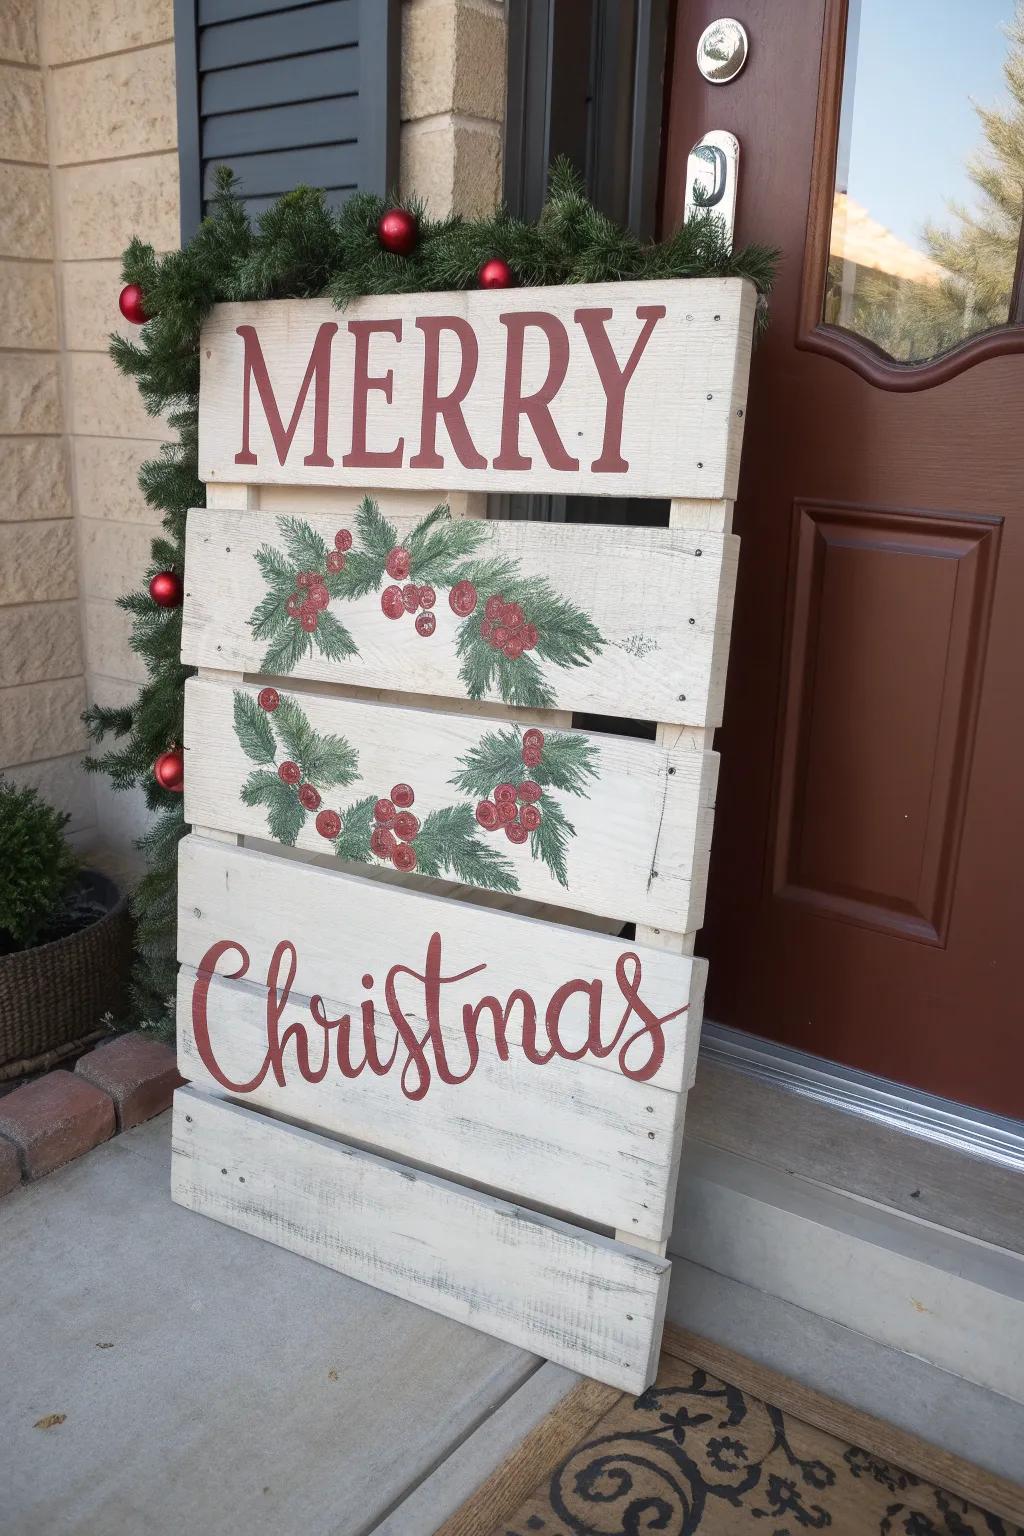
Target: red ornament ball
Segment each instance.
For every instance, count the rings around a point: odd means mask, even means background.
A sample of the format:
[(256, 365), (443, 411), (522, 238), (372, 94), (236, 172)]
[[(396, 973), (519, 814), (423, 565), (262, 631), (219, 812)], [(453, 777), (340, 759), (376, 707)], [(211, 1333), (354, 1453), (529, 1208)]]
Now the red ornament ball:
[(341, 831), (341, 819), (337, 812), (332, 810), (322, 810), (316, 817), (315, 824), (317, 832), (322, 836), (328, 839), (335, 839)]
[(522, 748), (522, 760), (526, 768), (536, 768), (541, 765), (542, 755), (541, 748), (527, 744)]
[(181, 605), (183, 598), (183, 584), (179, 575), (173, 571), (162, 571), (155, 574), (149, 582), (149, 593), (154, 602), (162, 608), (171, 609)]
[(378, 240), (383, 248), (391, 253), (403, 256), (409, 256), (416, 247), (418, 236), (418, 222), (414, 213), (402, 208), (387, 210), (380, 218), (377, 225)]
[(119, 297), (119, 309), (124, 318), (134, 325), (144, 325), (150, 318), (144, 306), (142, 290), (137, 284), (128, 284), (121, 291)]
[(476, 819), (480, 826), (487, 830), (494, 830), (498, 825), (498, 811), (496, 806), (492, 801), (484, 799), (478, 803), (475, 813)]
[(345, 569), (346, 559), (344, 552), (333, 550), (328, 553), (326, 563), (328, 571), (332, 573), (339, 573)]
[(318, 627), (317, 610), (313, 604), (308, 603), (303, 605), (300, 615), (300, 625), (304, 632), (309, 633), (314, 633)]
[(503, 803), (515, 804), (517, 797), (516, 787), (512, 784), (507, 782), (502, 782), (497, 785), (493, 792), (493, 800), (499, 805)]
[(352, 548), (353, 540), (353, 536), (350, 530), (346, 529), (342, 529), (336, 532), (334, 539), (335, 550), (344, 553)]
[(273, 712), (278, 708), (280, 701), (280, 696), (277, 690), (272, 687), (266, 687), (259, 692), (258, 697), (258, 702), (261, 708), (268, 712)]
[(519, 822), (514, 822), (505, 826), (506, 837), (514, 844), (522, 844), (526, 842), (529, 835), (529, 831), (527, 827)]
[(298, 592), (292, 592), (286, 600), (285, 605), (286, 611), (290, 617), (297, 618), (301, 611), (304, 601), (302, 594)]
[(287, 784), (297, 784), (301, 778), (301, 771), (296, 763), (290, 760), (286, 760), (278, 768), (278, 776), (281, 781)]
[(298, 797), (301, 804), (306, 810), (315, 810), (321, 805), (321, 796), (313, 785), (306, 783), (302, 783), (298, 792)]
[(535, 804), (525, 804), (519, 812), (519, 823), (530, 832), (536, 830), (541, 824), (541, 812)]
[(420, 589), (418, 585), (414, 583), (408, 583), (403, 589), (403, 600), (406, 611), (411, 613), (415, 612), (419, 605), (419, 597)]
[(507, 801), (500, 801), (496, 803), (496, 813), (499, 824), (507, 826), (517, 820), (517, 807), (515, 803), (511, 803)]
[(432, 586), (424, 585), (419, 588), (419, 603), (422, 609), (432, 609), (436, 601), (436, 591)]
[(374, 817), (376, 822), (380, 824), (387, 824), (394, 821), (396, 814), (396, 808), (393, 802), (387, 798), (381, 798), (376, 801), (374, 809)]
[(483, 263), (478, 272), (478, 286), (483, 289), (503, 289), (515, 286), (515, 280), (511, 268), (505, 260), (499, 257), (494, 257)]
[(330, 601), (330, 597), (325, 585), (319, 584), (308, 589), (308, 604), (312, 609), (319, 611), (326, 609)]
[(432, 635), (436, 628), (436, 618), (434, 613), (427, 611), (419, 614), (415, 621), (415, 626), (417, 633), (423, 637), (428, 637)]
[(390, 798), (394, 805), (400, 809), (408, 809), (414, 803), (415, 795), (410, 785), (401, 782), (394, 785), (391, 790)]
[(184, 755), (181, 747), (174, 747), (159, 755), (153, 764), (153, 772), (158, 784), (165, 790), (174, 793), (182, 793), (184, 786)]
[(409, 843), (401, 842), (395, 846), (391, 856), (391, 860), (394, 866), (401, 871), (406, 872), (412, 871), (416, 867), (417, 861), (415, 850)]
[(532, 803), (540, 800), (543, 791), (541, 785), (533, 780), (524, 780), (518, 787), (518, 798), (521, 803)]
[(545, 740), (544, 734), (537, 728), (533, 727), (528, 729), (524, 732), (523, 739), (523, 747), (534, 748), (539, 751), (543, 748)]

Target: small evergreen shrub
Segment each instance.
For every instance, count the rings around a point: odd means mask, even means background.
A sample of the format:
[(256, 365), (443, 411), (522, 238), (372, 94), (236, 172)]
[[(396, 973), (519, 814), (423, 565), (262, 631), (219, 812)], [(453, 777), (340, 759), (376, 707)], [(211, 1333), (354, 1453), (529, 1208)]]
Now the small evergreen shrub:
[(0, 780), (0, 954), (25, 949), (45, 940), (49, 930), (59, 927), (61, 916), (79, 871), (79, 862), (63, 836), (69, 816), (51, 807), (31, 788), (21, 788)]

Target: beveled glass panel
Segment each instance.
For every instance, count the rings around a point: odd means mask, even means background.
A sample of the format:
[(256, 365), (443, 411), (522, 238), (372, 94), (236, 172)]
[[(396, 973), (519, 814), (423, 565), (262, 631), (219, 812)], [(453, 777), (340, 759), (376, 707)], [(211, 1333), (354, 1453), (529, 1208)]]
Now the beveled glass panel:
[(921, 362), (936, 356), (967, 339), (1019, 319), (1022, 208), (1024, 204), (1024, 10), (1005, 0), (850, 0), (824, 321), (862, 335), (900, 362)]

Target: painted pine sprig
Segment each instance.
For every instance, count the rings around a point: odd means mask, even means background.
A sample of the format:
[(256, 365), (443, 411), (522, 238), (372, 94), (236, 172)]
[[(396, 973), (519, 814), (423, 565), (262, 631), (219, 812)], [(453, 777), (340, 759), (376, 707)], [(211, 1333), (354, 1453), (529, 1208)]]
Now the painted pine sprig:
[(250, 615), (249, 626), (254, 638), (270, 642), (259, 666), (262, 673), (278, 676), (287, 675), (316, 648), (327, 660), (340, 661), (359, 652), (349, 630), (327, 609), (331, 594), (327, 588), (333, 561), (322, 539), (309, 524), (295, 517), (279, 517), (277, 525), (285, 546), (285, 553), (265, 543), (254, 555), (269, 590)]
[(561, 668), (587, 666), (604, 646), (603, 636), (586, 613), (556, 592), (544, 578), (520, 576), (514, 560), (470, 561), (458, 572), (453, 594), (461, 589), (474, 592), (476, 600), (460, 628), (457, 644), (461, 677), (469, 697), (477, 700), (494, 691), (506, 702), (520, 707), (543, 708), (553, 706), (556, 697), (539, 664), (543, 660)]
[(370, 795), (355, 802), (342, 813), (341, 831), (333, 843), (337, 857), (354, 862), (388, 864), (403, 872), (438, 877), (446, 875), (469, 885), (511, 893), (520, 889), (510, 860), (483, 840), (471, 806), (465, 803), (438, 808), (428, 813), (421, 823), (408, 809), (398, 811), (388, 797), (379, 800)]
[(568, 885), (567, 852), (575, 830), (552, 791), (588, 797), (588, 782), (597, 777), (598, 748), (583, 735), (568, 733), (544, 733), (534, 727), (522, 731), (510, 725), (489, 733), (461, 759), (461, 767), (449, 781), (458, 788), (480, 797), (475, 810), (475, 820), (489, 832), (502, 832), (515, 844), (529, 841), (531, 857), (539, 858), (563, 887)]
[(323, 792), (353, 782), (358, 776), (358, 753), (343, 737), (316, 732), (297, 703), (267, 686), (256, 696), (236, 689), (233, 709), (236, 738), (249, 760), (256, 764), (240, 790), (244, 804), (266, 806), (268, 829), (273, 839), (293, 846), (306, 823), (308, 815), (315, 812), (317, 829), (325, 837), (333, 838), (341, 826), (340, 818), (334, 810), (322, 809)]

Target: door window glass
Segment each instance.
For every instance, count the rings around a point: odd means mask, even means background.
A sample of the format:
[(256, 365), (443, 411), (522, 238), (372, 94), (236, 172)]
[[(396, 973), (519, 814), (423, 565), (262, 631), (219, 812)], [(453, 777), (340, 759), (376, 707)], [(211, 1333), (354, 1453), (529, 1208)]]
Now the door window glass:
[(1024, 203), (1024, 0), (878, 0), (850, 0), (836, 175), (823, 320), (868, 338), (897, 361), (916, 362), (932, 358), (970, 337), (1021, 318), (1022, 210)]

